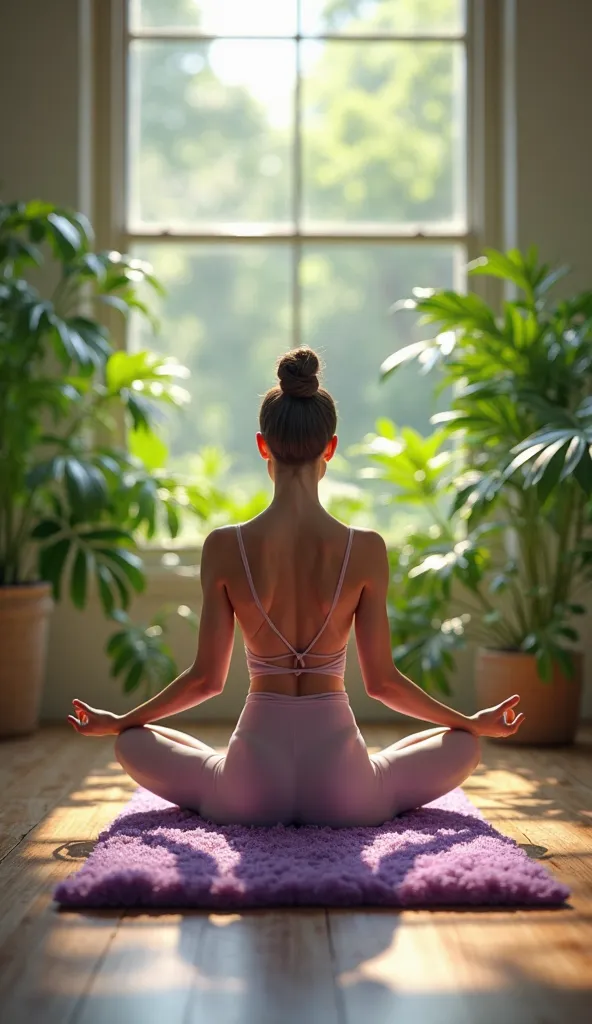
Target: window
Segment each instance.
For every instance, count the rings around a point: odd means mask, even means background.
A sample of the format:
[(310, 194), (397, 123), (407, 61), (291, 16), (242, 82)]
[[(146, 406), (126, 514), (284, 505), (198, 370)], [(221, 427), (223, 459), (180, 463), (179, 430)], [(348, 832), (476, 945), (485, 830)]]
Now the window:
[(420, 336), (410, 314), (390, 315), (389, 307), (416, 286), (463, 287), (467, 255), (474, 243), (468, 152), (467, 80), (472, 56), (464, 0), (182, 0), (133, 0), (127, 5), (125, 111), (125, 226), (122, 244), (152, 264), (168, 295), (155, 304), (162, 330), (155, 339), (144, 324), (134, 324), (127, 343), (173, 355), (190, 367), (192, 404), (171, 427), (169, 441), (173, 466), (187, 470), (202, 445), (222, 445), (233, 457), (236, 477), (260, 487), (265, 471), (253, 445), (259, 396), (274, 383), (273, 362), (283, 350), (302, 343), (315, 347), (326, 363), (325, 382), (338, 401), (340, 451), (359, 441), (382, 415), (426, 433), (435, 405), (432, 378), (420, 378), (412, 367), (380, 385), (377, 368), (389, 353)]

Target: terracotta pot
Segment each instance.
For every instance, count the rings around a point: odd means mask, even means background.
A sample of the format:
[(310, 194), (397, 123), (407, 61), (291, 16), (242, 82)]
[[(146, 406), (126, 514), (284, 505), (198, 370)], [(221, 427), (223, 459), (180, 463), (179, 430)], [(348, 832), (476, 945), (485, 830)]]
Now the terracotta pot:
[(15, 586), (0, 587), (0, 736), (5, 737), (29, 733), (37, 728), (39, 721), (39, 711), (46, 667), (48, 623), (53, 604), (50, 585), (46, 583), (35, 583)]
[(479, 710), (495, 705), (513, 694), (519, 694), (521, 699), (516, 712), (524, 712), (525, 720), (515, 735), (498, 739), (491, 742), (519, 744), (573, 744), (579, 723), (583, 678), (583, 655), (579, 652), (573, 652), (574, 674), (571, 679), (564, 676), (555, 662), (553, 680), (549, 683), (542, 682), (538, 675), (535, 656), (527, 653), (478, 648), (476, 662), (476, 697)]

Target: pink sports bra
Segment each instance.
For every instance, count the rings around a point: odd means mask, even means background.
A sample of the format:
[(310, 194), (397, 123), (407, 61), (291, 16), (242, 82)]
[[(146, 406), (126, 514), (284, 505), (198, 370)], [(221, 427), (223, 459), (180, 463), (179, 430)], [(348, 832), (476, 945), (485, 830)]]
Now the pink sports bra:
[[(265, 658), (256, 654), (244, 645), (248, 669), (251, 678), (261, 675), (282, 674), (290, 673), (298, 676), (303, 673), (312, 672), (322, 674), (343, 676), (345, 671), (347, 644), (335, 654), (315, 654), (310, 651), (324, 631), (337, 604), (341, 591), (349, 559), (353, 538), (353, 528), (349, 528), (348, 540), (339, 578), (331, 607), (321, 628), (304, 651), (298, 652), (281, 633), (270, 619), (262, 605), (256, 592), (253, 579), (248, 562), (241, 532), (241, 526), (237, 525), (237, 534), (240, 551), (250, 589), (255, 603), (270, 627), (284, 643), (294, 657), (294, 667), (282, 666), (274, 663), (286, 658), (288, 654)], [(304, 663), (305, 657), (325, 659), (325, 664), (307, 667)]]

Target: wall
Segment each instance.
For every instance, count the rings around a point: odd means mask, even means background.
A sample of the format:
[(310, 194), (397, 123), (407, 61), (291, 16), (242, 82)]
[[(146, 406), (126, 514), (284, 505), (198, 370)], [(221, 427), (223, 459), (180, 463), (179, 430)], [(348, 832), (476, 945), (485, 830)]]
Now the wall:
[(0, 189), (4, 198), (37, 198), (88, 210), (90, 198), (89, 190), (88, 159), (84, 143), (88, 141), (88, 79), (85, 66), (88, 60), (89, 5), (75, 0), (18, 0), (18, 2), (0, 4), (0, 93), (3, 103), (0, 161)]
[[(506, 108), (501, 133), (504, 143), (496, 170), (504, 187), (500, 231), (508, 244), (538, 244), (544, 258), (570, 262), (577, 270), (566, 287), (588, 286), (592, 269), (588, 238), (592, 207), (592, 137), (587, 129), (589, 99), (592, 92), (592, 71), (587, 42), (592, 36), (592, 5), (579, 0), (499, 0), (505, 16), (499, 77), (500, 110)], [(90, 0), (21, 0), (4, 6), (0, 14), (0, 94), (5, 98), (0, 165), (0, 188), (7, 197), (37, 197), (91, 210), (90, 137)], [(138, 701), (121, 696), (119, 684), (109, 679), (103, 648), (108, 629), (95, 602), (82, 614), (63, 604), (53, 616), (43, 714), (48, 720), (66, 715), (72, 695), (120, 712)], [(199, 610), (198, 581), (153, 572), (147, 594), (135, 603), (134, 614), (145, 619), (164, 601), (178, 601)], [(247, 689), (243, 655), (238, 637), (226, 691), (186, 716), (204, 720), (238, 715)], [(353, 647), (346, 679), (355, 713), (362, 718), (392, 718), (394, 713), (365, 696)], [(472, 657), (470, 650), (459, 661), (453, 696), (446, 701), (462, 711), (473, 712)], [(180, 621), (171, 636), (181, 666), (193, 660), (195, 637)], [(583, 712), (592, 717), (592, 641), (586, 639), (588, 667)], [(587, 639), (592, 635), (590, 615), (582, 632)]]
[(590, 40), (592, 36), (592, 5), (586, 0), (516, 0), (515, 76), (517, 100), (516, 136), (516, 239), (519, 245), (536, 243), (545, 259), (571, 264), (573, 271), (563, 288), (578, 289), (591, 287), (592, 259), (590, 247), (590, 227), (592, 211), (592, 136), (590, 130), (590, 106), (592, 98), (592, 63), (590, 59)]

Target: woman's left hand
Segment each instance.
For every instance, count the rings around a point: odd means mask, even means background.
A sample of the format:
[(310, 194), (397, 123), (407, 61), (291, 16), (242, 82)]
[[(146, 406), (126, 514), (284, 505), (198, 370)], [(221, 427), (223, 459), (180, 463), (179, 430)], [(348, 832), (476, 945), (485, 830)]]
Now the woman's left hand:
[(68, 715), (67, 719), (78, 732), (85, 735), (99, 736), (117, 734), (121, 731), (121, 717), (110, 712), (93, 708), (78, 699), (72, 701), (76, 715)]

